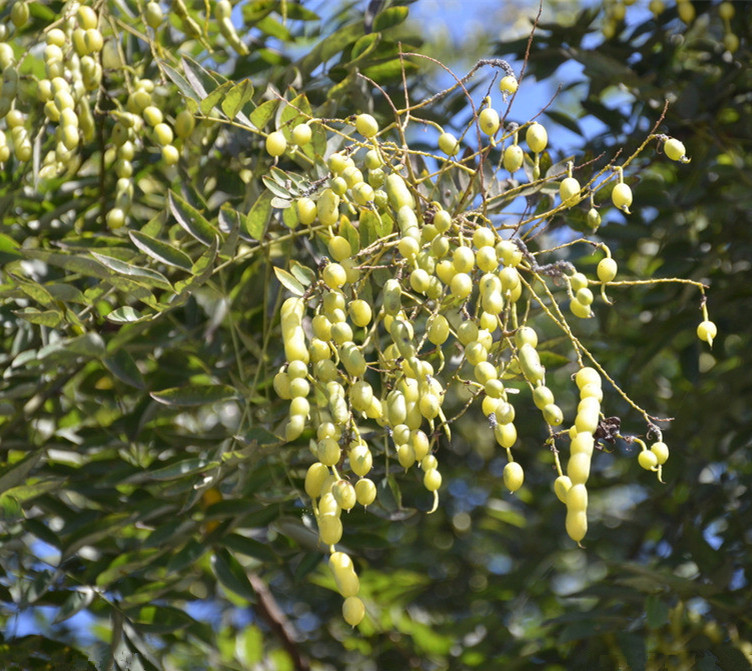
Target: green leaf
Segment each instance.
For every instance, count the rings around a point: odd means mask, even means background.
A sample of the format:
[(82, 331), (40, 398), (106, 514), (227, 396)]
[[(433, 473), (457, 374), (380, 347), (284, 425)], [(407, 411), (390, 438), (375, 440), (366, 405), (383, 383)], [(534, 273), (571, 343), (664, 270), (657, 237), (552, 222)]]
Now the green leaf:
[(234, 552), (258, 559), (264, 562), (271, 563), (277, 563), (279, 556), (269, 546), (258, 541), (238, 534), (233, 533), (223, 536), (222, 542), (226, 547)]
[(363, 29), (361, 24), (351, 23), (340, 28), (323, 39), (300, 60), (298, 64), (298, 68), (304, 77), (308, 75), (315, 69), (336, 55), (343, 53), (348, 46), (362, 36)]
[(213, 91), (221, 82), (214, 73), (211, 73), (198, 62), (183, 54), (181, 58), (183, 69), (187, 80), (199, 98), (199, 102), (207, 97), (209, 91)]
[(375, 32), (380, 32), (404, 22), (408, 15), (409, 11), (407, 7), (401, 6), (390, 7), (376, 15), (373, 22), (372, 30)]
[(25, 480), (27, 476), (38, 462), (42, 456), (42, 451), (37, 450), (21, 460), (3, 469), (0, 469), (0, 494), (20, 484)]
[(221, 103), (221, 108), (228, 118), (232, 120), (242, 109), (245, 104), (250, 101), (254, 93), (254, 87), (249, 79), (245, 79), (231, 87), (225, 96)]
[(213, 570), (218, 580), (225, 588), (247, 600), (252, 602), (256, 600), (256, 595), (247, 576), (245, 571), (235, 558), (225, 549), (216, 549), (211, 562)]
[(117, 274), (126, 276), (143, 285), (155, 287), (172, 291), (173, 288), (169, 281), (160, 273), (150, 269), (138, 267), (115, 258), (94, 252), (92, 252), (92, 256), (105, 266)]
[(360, 235), (358, 231), (348, 219), (340, 227), (339, 234), (347, 239), (351, 246), (353, 253), (356, 253), (360, 248)]
[(245, 222), (245, 228), (248, 235), (255, 240), (260, 240), (263, 238), (270, 216), (272, 208), (271, 206), (272, 194), (265, 191), (258, 198), (247, 215)]
[(155, 316), (151, 314), (145, 315), (129, 306), (123, 306), (112, 311), (105, 315), (105, 319), (113, 323), (123, 324), (126, 323), (133, 323), (150, 320)]
[(10, 272), (8, 274), (23, 292), (33, 300), (47, 307), (54, 305), (55, 301), (47, 289), (38, 283), (19, 276)]
[(256, 128), (261, 129), (265, 127), (275, 114), (279, 101), (275, 99), (267, 101), (258, 106), (250, 115), (250, 120)]
[(37, 359), (41, 360), (51, 355), (59, 352), (63, 352), (71, 354), (75, 356), (83, 356), (89, 358), (96, 357), (104, 353), (104, 342), (99, 334), (95, 333), (87, 333), (72, 338), (57, 340), (39, 349), (37, 355)]
[(273, 178), (268, 175), (262, 176), (262, 181), (269, 191), (277, 197), (288, 200), (292, 198), (289, 190), (285, 187), (279, 185)]
[(163, 61), (160, 61), (160, 67), (175, 84), (183, 95), (190, 100), (198, 104), (202, 100), (204, 96), (195, 91), (193, 87), (182, 74)]
[(201, 243), (207, 246), (211, 246), (214, 242), (218, 232), (201, 213), (171, 190), (168, 196), (169, 208), (180, 226)]
[(94, 590), (90, 588), (83, 588), (79, 590), (74, 589), (61, 607), (53, 620), (53, 624), (58, 624), (68, 619), (83, 609), (88, 607), (92, 601), (95, 594)]
[(199, 109), (203, 114), (208, 115), (216, 105), (222, 102), (230, 91), (235, 85), (235, 83), (231, 81), (226, 81), (215, 89), (207, 96), (203, 99), (199, 105)]
[(12, 311), (15, 315), (31, 323), (53, 328), (58, 327), (63, 321), (64, 317), (62, 312), (53, 309), (49, 310), (39, 310), (35, 308), (28, 307)]
[(161, 468), (146, 471), (129, 478), (129, 482), (140, 482), (150, 480), (163, 481), (167, 481), (179, 479), (194, 475), (217, 467), (218, 463), (209, 460), (203, 457), (195, 457), (179, 461)]
[(360, 38), (353, 46), (350, 59), (349, 64), (353, 63), (364, 58), (374, 50), (381, 40), (381, 35), (378, 33), (370, 33)]
[(291, 274), (300, 282), (303, 287), (307, 287), (316, 281), (316, 275), (314, 271), (295, 260), (291, 260), (290, 267)]
[(126, 612), (132, 627), (141, 632), (152, 634), (168, 634), (196, 623), (185, 611), (172, 607), (152, 604), (135, 609), (130, 609)]
[(282, 285), (295, 295), (302, 296), (305, 292), (303, 285), (291, 274), (287, 271), (281, 268), (275, 266), (274, 271), (278, 279)]
[(109, 371), (124, 383), (139, 389), (145, 389), (145, 383), (142, 375), (134, 359), (125, 349), (120, 349), (113, 353), (102, 358), (102, 362)]
[(288, 29), (271, 15), (268, 15), (256, 23), (255, 27), (270, 36), (285, 42), (291, 41), (292, 37)]
[(192, 264), (190, 257), (178, 249), (173, 245), (166, 243), (138, 231), (129, 231), (129, 235), (134, 245), (147, 255), (164, 264), (185, 270), (190, 271)]
[(218, 402), (239, 399), (239, 394), (234, 387), (219, 385), (188, 385), (181, 387), (171, 388), (156, 392), (151, 392), (150, 396), (159, 403), (170, 406), (198, 406)]
[(378, 215), (374, 212), (370, 210), (364, 210), (361, 215), (359, 226), (359, 237), (361, 249), (369, 247), (373, 243), (381, 237), (378, 233), (377, 228), (381, 226)]
[(311, 106), (305, 94), (299, 94), (283, 106), (280, 114), (278, 124), (283, 131), (288, 140), (291, 139), (291, 129), (299, 123), (303, 123), (309, 119), (311, 115)]

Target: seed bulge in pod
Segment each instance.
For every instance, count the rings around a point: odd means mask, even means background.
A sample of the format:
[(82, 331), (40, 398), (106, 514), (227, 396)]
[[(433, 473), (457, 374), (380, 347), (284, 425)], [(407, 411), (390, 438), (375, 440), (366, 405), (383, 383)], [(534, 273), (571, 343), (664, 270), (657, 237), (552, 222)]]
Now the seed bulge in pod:
[(372, 467), (372, 455), (367, 446), (363, 443), (358, 443), (350, 448), (349, 455), (350, 468), (355, 475), (362, 477), (368, 474)]
[(520, 489), (524, 481), (524, 471), (518, 462), (508, 462), (503, 471), (503, 479), (505, 487), (511, 492), (515, 492)]
[(588, 495), (587, 490), (584, 484), (573, 484), (568, 490), (566, 496), (566, 505), (571, 510), (586, 510), (588, 503)]
[(329, 477), (330, 471), (325, 465), (320, 462), (316, 462), (309, 467), (306, 474), (304, 487), (307, 495), (312, 499), (318, 498), (321, 495), (323, 482)]
[(579, 542), (583, 539), (587, 532), (587, 515), (585, 510), (580, 510), (568, 509), (565, 522), (565, 526), (567, 533), (574, 541)]
[(561, 475), (556, 478), (554, 482), (554, 491), (558, 499), (563, 503), (567, 504), (567, 493), (572, 486), (572, 483), (569, 477), (565, 475)]
[(353, 508), (356, 502), (356, 495), (355, 490), (352, 484), (346, 480), (339, 480), (332, 486), (332, 493), (340, 508), (344, 510), (349, 510)]
[(370, 505), (375, 501), (377, 493), (376, 486), (373, 481), (367, 478), (362, 478), (356, 482), (355, 487), (357, 502), (364, 507)]

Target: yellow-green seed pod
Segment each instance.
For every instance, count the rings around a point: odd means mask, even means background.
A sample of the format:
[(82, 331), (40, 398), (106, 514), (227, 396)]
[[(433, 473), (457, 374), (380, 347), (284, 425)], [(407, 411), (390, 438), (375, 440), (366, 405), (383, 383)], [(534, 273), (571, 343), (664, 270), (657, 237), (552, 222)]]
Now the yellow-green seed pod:
[(358, 625), (363, 619), (365, 615), (365, 607), (361, 599), (356, 596), (349, 596), (343, 603), (342, 611), (345, 622), (354, 627)]
[(503, 479), (505, 487), (511, 492), (515, 492), (520, 489), (524, 481), (524, 472), (521, 466), (518, 462), (508, 462), (503, 471)]
[(515, 444), (517, 437), (517, 433), (515, 425), (510, 422), (505, 424), (499, 423), (494, 427), (494, 434), (497, 441), (503, 448), (511, 448)]
[(304, 487), (307, 495), (312, 499), (316, 499), (321, 495), (324, 482), (330, 475), (329, 468), (320, 462), (316, 462), (309, 467), (306, 474)]
[(569, 477), (565, 475), (561, 475), (554, 480), (554, 491), (557, 497), (561, 502), (566, 504), (567, 500), (567, 493), (572, 486), (572, 483)]
[(391, 173), (386, 180), (386, 192), (393, 207), (397, 210), (404, 206), (414, 209), (415, 205), (415, 201), (404, 180), (398, 173)]

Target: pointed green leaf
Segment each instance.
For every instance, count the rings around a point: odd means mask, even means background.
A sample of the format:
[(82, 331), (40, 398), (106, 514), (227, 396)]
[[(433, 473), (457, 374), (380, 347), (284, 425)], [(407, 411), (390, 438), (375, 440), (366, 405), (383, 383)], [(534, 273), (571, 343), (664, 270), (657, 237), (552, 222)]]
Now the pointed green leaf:
[(175, 84), (183, 95), (188, 99), (196, 104), (193, 111), (197, 108), (197, 104), (201, 101), (204, 96), (195, 91), (193, 87), (182, 74), (163, 61), (160, 61), (160, 67)]
[(180, 226), (201, 243), (207, 246), (211, 246), (217, 236), (217, 231), (201, 213), (171, 190), (168, 196), (170, 210)]
[(35, 301), (47, 307), (54, 305), (55, 301), (46, 288), (38, 283), (33, 281), (9, 272), (8, 274), (25, 294)]
[(245, 571), (235, 558), (225, 549), (216, 549), (212, 559), (212, 568), (218, 580), (225, 588), (249, 601), (256, 601), (256, 594), (252, 587)]
[(232, 400), (240, 397), (236, 389), (227, 385), (187, 385), (182, 387), (177, 387), (149, 393), (152, 398), (162, 404), (172, 406), (199, 406), (216, 402)]
[(370, 33), (360, 38), (353, 46), (349, 63), (350, 64), (362, 59), (373, 51), (381, 40), (381, 35), (378, 33)]
[(347, 239), (351, 246), (353, 253), (357, 252), (360, 248), (360, 235), (358, 231), (349, 220), (345, 220), (345, 223), (340, 226), (339, 234)]
[(239, 534), (232, 533), (226, 535), (222, 538), (222, 542), (226, 547), (234, 552), (258, 559), (264, 562), (271, 563), (276, 563), (280, 557), (267, 545), (258, 541)]
[(112, 311), (105, 315), (105, 319), (113, 323), (134, 323), (142, 321), (146, 321), (153, 318), (153, 315), (145, 315), (129, 306), (123, 306)]
[(291, 274), (287, 271), (281, 268), (275, 266), (274, 269), (277, 278), (283, 286), (295, 295), (302, 296), (305, 292), (303, 285)]
[(21, 460), (10, 465), (3, 469), (0, 469), (0, 494), (22, 483), (40, 459), (42, 455), (42, 451), (36, 451)]
[(49, 327), (50, 328), (55, 328), (63, 322), (63, 313), (57, 310), (45, 310), (41, 311), (30, 307), (12, 311), (15, 315), (22, 319), (31, 323)]
[(142, 375), (134, 359), (125, 349), (120, 349), (111, 354), (102, 358), (102, 362), (109, 371), (124, 383), (139, 389), (145, 389), (145, 383)]
[(407, 18), (409, 11), (408, 7), (400, 6), (395, 7), (391, 7), (379, 13), (374, 19), (372, 28), (374, 32), (380, 32), (399, 24), (403, 22)]
[(250, 120), (256, 128), (261, 129), (265, 127), (275, 114), (279, 101), (277, 100), (269, 100), (258, 106), (250, 115)]
[(202, 100), (199, 106), (199, 109), (203, 114), (208, 115), (212, 110), (216, 106), (222, 102), (230, 91), (235, 85), (233, 81), (227, 81), (216, 88), (207, 96)]
[(83, 609), (89, 606), (93, 599), (95, 593), (93, 589), (89, 588), (74, 589), (61, 607), (53, 620), (53, 624), (58, 624), (68, 619)]
[(156, 287), (163, 289), (172, 290), (172, 286), (168, 280), (159, 272), (147, 268), (143, 268), (124, 262), (119, 259), (94, 252), (92, 252), (92, 256), (105, 266), (119, 275), (124, 275), (141, 284)]
[(187, 476), (191, 476), (217, 467), (218, 463), (214, 462), (202, 457), (195, 457), (187, 459), (156, 469), (146, 471), (129, 478), (129, 482), (140, 482), (146, 480), (168, 481), (183, 478)]
[(164, 242), (138, 231), (129, 231), (129, 235), (133, 243), (137, 247), (143, 252), (156, 260), (170, 266), (189, 271), (193, 265), (190, 257), (172, 245)]
[(262, 176), (262, 181), (270, 192), (276, 196), (283, 199), (291, 199), (291, 195), (289, 190), (285, 187), (279, 185), (274, 179), (267, 175)]
[(221, 103), (222, 110), (231, 121), (240, 112), (245, 104), (252, 99), (254, 91), (254, 87), (249, 79), (245, 79), (232, 87), (227, 93)]
[(260, 240), (263, 238), (271, 212), (271, 206), (272, 194), (265, 191), (259, 196), (246, 217), (245, 226), (247, 234), (254, 240)]
[(291, 260), (290, 265), (290, 270), (293, 276), (301, 283), (303, 287), (307, 287), (316, 281), (316, 275), (314, 271), (295, 260)]
[(221, 82), (215, 74), (210, 72), (199, 63), (186, 55), (182, 55), (181, 60), (185, 77), (193, 89), (199, 97), (199, 102), (207, 97), (209, 91), (213, 91)]

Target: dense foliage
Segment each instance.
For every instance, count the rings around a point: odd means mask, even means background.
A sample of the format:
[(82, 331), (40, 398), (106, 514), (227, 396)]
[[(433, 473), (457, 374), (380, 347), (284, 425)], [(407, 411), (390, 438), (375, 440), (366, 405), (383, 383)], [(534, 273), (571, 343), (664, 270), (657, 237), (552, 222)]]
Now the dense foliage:
[[(537, 22), (533, 39), (495, 44), (496, 55), (436, 98), (434, 62), (421, 57), (420, 27), (411, 25), (406, 2), (334, 9), (287, 1), (188, 3), (176, 0), (167, 12), (158, 4), (11, 3), (2, 9), (0, 188), (4, 376), (0, 388), (0, 591), (4, 668), (240, 669), (247, 668), (582, 668), (749, 668), (752, 657), (749, 604), (749, 384), (742, 365), (750, 345), (744, 326), (751, 290), (741, 279), (750, 268), (750, 20), (724, 3), (694, 2), (648, 12), (624, 2), (579, 11), (573, 24)], [(559, 414), (589, 437), (587, 476), (562, 460), (558, 473), (589, 489), (587, 537), (556, 497), (554, 447), (570, 452)], [(574, 60), (583, 72), (537, 119), (549, 132), (515, 115), (514, 98)], [(308, 469), (317, 460), (340, 479), (335, 499)], [(711, 349), (696, 336), (706, 307), (719, 330)], [(337, 543), (336, 561), (353, 563), (359, 578), (332, 574), (325, 556)], [(643, 457), (662, 430), (672, 456), (657, 473), (662, 447)], [(573, 155), (558, 148), (561, 128), (583, 138)], [(586, 392), (592, 374), (570, 379), (586, 363), (608, 376)], [(360, 504), (342, 513), (360, 475), (373, 482), (357, 491)], [(576, 408), (580, 397), (598, 398), (594, 419)], [(16, 635), (34, 617), (35, 635)], [(354, 450), (374, 468), (354, 467)], [(408, 424), (410, 440), (394, 438)]]

